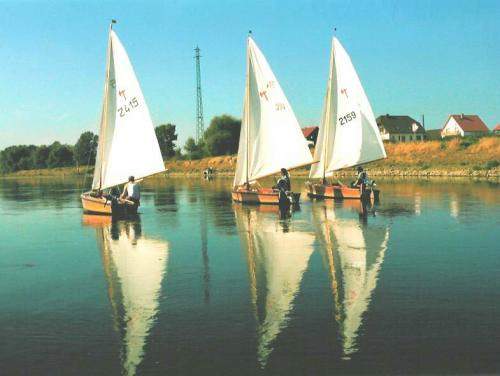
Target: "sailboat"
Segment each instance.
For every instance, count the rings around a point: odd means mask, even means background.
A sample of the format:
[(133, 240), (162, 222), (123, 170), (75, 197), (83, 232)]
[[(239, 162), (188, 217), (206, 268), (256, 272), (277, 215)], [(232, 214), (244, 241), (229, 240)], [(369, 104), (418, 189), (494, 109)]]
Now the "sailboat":
[(389, 229), (385, 226), (368, 226), (355, 219), (347, 219), (336, 217), (335, 212), (324, 206), (313, 208), (313, 219), (323, 244), (323, 249), (329, 274), (334, 303), (334, 316), (339, 326), (344, 358), (348, 358), (357, 351), (357, 339), (362, 323), (363, 316), (368, 310), (372, 295), (376, 287), (378, 278), (387, 248), (389, 236)]
[(361, 188), (352, 188), (340, 183), (336, 184), (328, 183), (327, 178), (332, 176), (334, 171), (360, 165), (387, 157), (371, 106), (365, 93), (355, 69), (348, 54), (335, 36), (332, 40), (329, 75), (320, 128), (316, 145), (314, 159), (320, 162), (311, 167), (309, 179), (321, 179), (320, 182), (307, 182), (308, 196), (324, 198), (349, 198), (358, 199), (365, 197), (378, 198), (378, 191), (369, 187), (363, 192)]
[(137, 212), (137, 205), (127, 200), (110, 200), (102, 191), (127, 182), (129, 176), (134, 176), (136, 180), (165, 171), (163, 160), (147, 105), (127, 54), (117, 35), (112, 28), (112, 22), (109, 32), (103, 106), (99, 134), (99, 141), (92, 185), (92, 190), (81, 195), (82, 204), (85, 212), (104, 214), (115, 214)]
[[(232, 193), (233, 200), (237, 202), (259, 204), (280, 204), (279, 191), (275, 189), (256, 187), (257, 180), (278, 173), (282, 168), (293, 169), (313, 163), (313, 159), (294, 113), (287, 99), (266, 59), (250, 35), (247, 41), (247, 67), (243, 119), (240, 134), (237, 163)], [(299, 203), (300, 193), (287, 193), (288, 202)]]
[(121, 356), (123, 375), (134, 376), (143, 359), (149, 334), (155, 322), (158, 311), (162, 283), (166, 273), (169, 251), (169, 243), (158, 239), (148, 239), (142, 233), (141, 223), (137, 221), (111, 221), (111, 217), (107, 216), (85, 214), (83, 218), (83, 225), (95, 228), (98, 245), (101, 251), (105, 276), (108, 284), (108, 294), (112, 310), (115, 329), (121, 337), (122, 345)]
[(314, 250), (315, 235), (311, 233), (288, 230), (280, 227), (281, 224), (277, 224), (270, 206), (250, 208), (235, 206), (236, 221), (242, 246), (247, 255), (250, 283), (250, 293), (255, 316), (257, 321), (257, 357), (261, 368), (265, 367), (272, 352), (274, 343), (282, 330), (286, 328), (293, 305), (294, 300), (299, 291), (302, 278), (307, 269), (310, 257)]

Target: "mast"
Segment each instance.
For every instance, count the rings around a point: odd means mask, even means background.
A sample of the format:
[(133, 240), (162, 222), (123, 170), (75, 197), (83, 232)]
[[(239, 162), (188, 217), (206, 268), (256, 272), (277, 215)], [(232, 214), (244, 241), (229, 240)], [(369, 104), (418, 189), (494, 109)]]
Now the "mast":
[(246, 82), (245, 105), (246, 109), (245, 113), (246, 135), (246, 177), (246, 188), (248, 189), (250, 185), (249, 182), (249, 159), (250, 155), (249, 148), (250, 144), (249, 135), (250, 137), (249, 130), (249, 108), (250, 100), (249, 77), (250, 64), (249, 45), (249, 40), (252, 34), (252, 30), (249, 30), (247, 40), (247, 57)]
[[(113, 26), (117, 21), (112, 19), (109, 26), (107, 55), (106, 66), (104, 96), (103, 111), (101, 120), (101, 124), (100, 137), (106, 133), (104, 131), (107, 126), (108, 99), (109, 83), (110, 60), (111, 54), (111, 33)], [(103, 160), (104, 152), (104, 147), (101, 147), (100, 154), (100, 162), (99, 187), (99, 191), (101, 190), (103, 178), (102, 173)], [(103, 142), (103, 139), (99, 139), (98, 142)]]
[[(329, 132), (331, 112), (331, 101), (332, 83), (334, 64), (333, 38), (332, 40), (331, 53), (330, 60), (329, 75), (327, 93), (327, 107), (325, 115), (325, 124), (328, 128), (325, 127), (326, 132), (325, 137), (325, 141), (323, 144), (324, 161), (323, 166), (323, 183), (326, 179), (326, 163), (328, 160), (329, 138)], [(336, 30), (334, 27), (334, 34)]]

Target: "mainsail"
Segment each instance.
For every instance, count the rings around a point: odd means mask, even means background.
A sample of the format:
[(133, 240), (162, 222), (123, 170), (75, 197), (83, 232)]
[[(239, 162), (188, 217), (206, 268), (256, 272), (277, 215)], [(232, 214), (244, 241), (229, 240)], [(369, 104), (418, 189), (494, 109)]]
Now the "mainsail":
[(283, 168), (288, 169), (310, 164), (313, 160), (306, 141), (301, 131), (299, 124), (289, 103), (266, 59), (254, 41), (249, 36), (247, 47), (247, 71), (245, 96), (242, 125), (240, 135), (237, 164), (234, 182), (234, 186), (238, 186), (278, 172)]
[(311, 167), (310, 178), (323, 178), (332, 175), (333, 171), (385, 158), (386, 154), (371, 106), (348, 54), (337, 39), (333, 37), (330, 58), (330, 67), (329, 76), (320, 128), (316, 145), (314, 159), (320, 162)]
[[(293, 307), (294, 298), (298, 294), (302, 277), (307, 268), (310, 257), (314, 250), (313, 245), (315, 238), (312, 233), (288, 231), (276, 226), (275, 216), (268, 217), (274, 213), (265, 213), (260, 207), (253, 210), (246, 210), (242, 208), (236, 208), (236, 219), (241, 238), (242, 245), (248, 254), (248, 261), (250, 272), (250, 281), (253, 304), (258, 320), (258, 347), (257, 352), (259, 363), (264, 367), (272, 350), (272, 343), (287, 324), (287, 318)], [(262, 304), (263, 310), (258, 309), (258, 300)]]
[(169, 249), (169, 245), (166, 241), (148, 239), (141, 235), (140, 223), (136, 222), (125, 223), (120, 222), (107, 225), (97, 223), (96, 229), (99, 245), (101, 249), (105, 274), (109, 286), (108, 291), (116, 328), (121, 333), (123, 344), (122, 359), (123, 375), (134, 375), (143, 358), (148, 335), (154, 323), (158, 309), (162, 282), (166, 271)]
[(99, 143), (92, 187), (94, 189), (105, 189), (126, 182), (129, 175), (133, 175), (137, 178), (148, 176), (165, 170), (163, 160), (147, 105), (127, 54), (123, 46), (114, 31), (110, 30), (108, 45), (108, 50), (105, 89), (99, 136)]

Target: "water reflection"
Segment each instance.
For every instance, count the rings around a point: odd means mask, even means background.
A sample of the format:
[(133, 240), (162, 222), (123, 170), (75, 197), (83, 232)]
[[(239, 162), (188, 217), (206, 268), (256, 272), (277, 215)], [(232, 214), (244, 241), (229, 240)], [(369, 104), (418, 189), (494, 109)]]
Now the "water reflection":
[[(341, 340), (344, 357), (347, 359), (358, 350), (357, 339), (364, 315), (368, 309), (372, 294), (376, 287), (379, 273), (385, 256), (389, 234), (389, 228), (385, 225), (367, 224), (366, 217), (360, 214), (359, 219), (339, 217), (330, 205), (326, 204), (322, 206), (312, 206), (313, 223), (318, 232), (318, 236), (329, 275), (334, 304), (334, 317), (339, 326)], [(346, 201), (346, 207), (352, 204)], [(365, 210), (361, 205), (361, 214)]]
[(268, 206), (250, 207), (235, 205), (234, 209), (242, 246), (246, 253), (249, 273), (251, 298), (257, 325), (257, 358), (262, 368), (264, 368), (273, 349), (273, 344), (280, 333), (287, 326), (288, 317), (293, 307), (293, 301), (299, 291), (302, 277), (308, 265), (309, 259), (314, 250), (313, 246), (315, 238), (313, 233), (294, 231), (290, 227), (289, 220), (278, 221), (276, 216), (280, 214), (277, 208)]
[(83, 221), (85, 225), (95, 227), (97, 240), (102, 254), (102, 260), (105, 274), (108, 284), (108, 294), (112, 309), (114, 325), (122, 340), (122, 347), (121, 354), (123, 373), (127, 375), (134, 375), (143, 358), (148, 336), (155, 322), (158, 310), (162, 281), (165, 275), (169, 251), (169, 242), (146, 238), (142, 233), (142, 227), (139, 217), (126, 221), (113, 221), (108, 217), (102, 216), (84, 215)]

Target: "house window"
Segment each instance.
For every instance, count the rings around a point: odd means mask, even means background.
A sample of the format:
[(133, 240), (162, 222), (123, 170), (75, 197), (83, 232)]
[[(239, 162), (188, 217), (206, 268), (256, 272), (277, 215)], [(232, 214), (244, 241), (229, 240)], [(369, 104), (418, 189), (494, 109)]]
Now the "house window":
[(417, 141), (420, 141), (421, 140), (421, 136), (419, 135), (417, 135), (416, 138)]
[(413, 139), (411, 135), (409, 137), (409, 141), (412, 141)]

